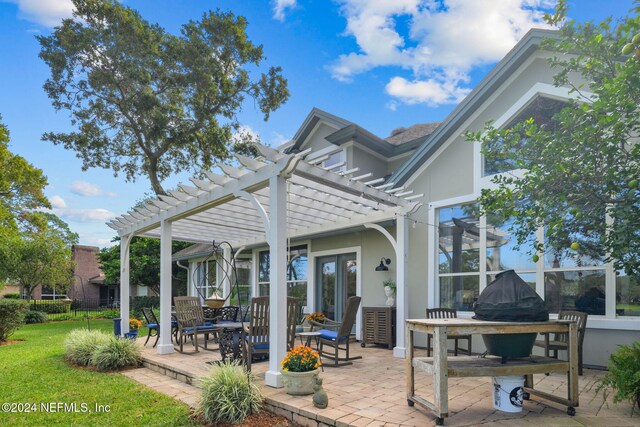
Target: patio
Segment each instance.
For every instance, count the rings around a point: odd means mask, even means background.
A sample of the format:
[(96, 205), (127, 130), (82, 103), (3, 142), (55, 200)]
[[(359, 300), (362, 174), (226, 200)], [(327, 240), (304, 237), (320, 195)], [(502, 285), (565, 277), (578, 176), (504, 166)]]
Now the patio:
[[(266, 407), (272, 411), (305, 426), (416, 426), (435, 425), (435, 416), (423, 409), (406, 405), (404, 360), (393, 357), (393, 353), (385, 348), (353, 345), (354, 354), (364, 356), (351, 365), (338, 368), (325, 368), (322, 374), (325, 389), (329, 396), (329, 408), (322, 410), (314, 407), (310, 396), (288, 396), (282, 388), (277, 389), (264, 385), (264, 376), (269, 367), (269, 362), (253, 363), (253, 371), (266, 398)], [(512, 426), (640, 426), (640, 416), (630, 417), (631, 407), (629, 403), (613, 404), (611, 396), (605, 404), (601, 394), (596, 396), (595, 383), (605, 372), (586, 368), (583, 376), (579, 378), (580, 404), (574, 417), (567, 416), (565, 407), (534, 397), (525, 403), (522, 413), (512, 414), (496, 411), (492, 404), (492, 387), (490, 378), (453, 378), (449, 380), (449, 402), (450, 416), (444, 420), (447, 426), (499, 425)], [(173, 354), (160, 355), (150, 347), (144, 348), (144, 368), (127, 371), (126, 375), (158, 391), (195, 406), (199, 393), (197, 378), (206, 374), (211, 366), (206, 363), (221, 357), (217, 351), (202, 351), (194, 355)], [(552, 374), (548, 376), (537, 375), (533, 378), (537, 389), (566, 395), (566, 375)], [(431, 380), (425, 373), (417, 373), (417, 390), (426, 397), (433, 397)]]

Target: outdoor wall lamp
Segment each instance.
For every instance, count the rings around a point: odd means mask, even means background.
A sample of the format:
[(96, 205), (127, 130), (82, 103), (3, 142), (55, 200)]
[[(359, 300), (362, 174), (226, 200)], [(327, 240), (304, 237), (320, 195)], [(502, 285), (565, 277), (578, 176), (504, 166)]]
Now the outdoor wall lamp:
[(387, 264), (388, 266), (391, 262), (392, 261), (388, 258), (381, 257), (380, 263), (375, 269), (375, 271), (388, 271), (388, 269)]

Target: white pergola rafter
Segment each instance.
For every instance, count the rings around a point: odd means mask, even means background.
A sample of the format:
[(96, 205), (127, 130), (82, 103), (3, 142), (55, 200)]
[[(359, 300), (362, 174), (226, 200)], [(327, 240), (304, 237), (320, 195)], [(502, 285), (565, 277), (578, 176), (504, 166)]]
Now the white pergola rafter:
[[(372, 187), (383, 182), (384, 178), (373, 178), (371, 173), (352, 176), (358, 168), (339, 174), (306, 162), (302, 159), (309, 151), (291, 155), (258, 144), (262, 158), (254, 159), (239, 155), (235, 156), (240, 166), (218, 165), (221, 175), (205, 170), (202, 175), (204, 179), (190, 178), (192, 185), (184, 185), (110, 221), (108, 225), (118, 232), (123, 242), (129, 242), (134, 235), (159, 238), (161, 242), (160, 325), (161, 334), (157, 351), (162, 354), (174, 352), (170, 336), (171, 240), (205, 243), (227, 241), (236, 249), (268, 244), (271, 258), (270, 315), (270, 364), (264, 380), (269, 385), (280, 387), (282, 382), (278, 364), (286, 353), (286, 330), (278, 327), (286, 322), (286, 240), (310, 236), (382, 222), (397, 218), (404, 223), (404, 218), (419, 206), (415, 196), (404, 198), (399, 196), (412, 194), (410, 190), (404, 191), (403, 187), (393, 188), (394, 184)], [(121, 273), (121, 283), (128, 283), (128, 270), (125, 265)], [(122, 331), (128, 331), (127, 315), (123, 313)], [(124, 243), (121, 250), (128, 251), (128, 245)], [(235, 255), (226, 253), (227, 259)], [(127, 261), (128, 253), (122, 255)]]

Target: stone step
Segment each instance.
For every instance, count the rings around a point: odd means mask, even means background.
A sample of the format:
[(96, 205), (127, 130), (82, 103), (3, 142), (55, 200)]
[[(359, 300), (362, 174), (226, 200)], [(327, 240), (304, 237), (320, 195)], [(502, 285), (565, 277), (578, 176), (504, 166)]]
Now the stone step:
[(123, 370), (122, 374), (158, 392), (180, 401), (188, 405), (194, 409), (201, 395), (201, 389), (195, 386), (155, 370), (145, 367), (124, 371)]

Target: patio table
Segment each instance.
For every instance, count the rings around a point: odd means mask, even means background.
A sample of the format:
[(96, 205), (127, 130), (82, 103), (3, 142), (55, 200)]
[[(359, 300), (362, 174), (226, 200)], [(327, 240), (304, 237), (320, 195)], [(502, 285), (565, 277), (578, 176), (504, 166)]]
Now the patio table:
[(237, 322), (221, 321), (211, 325), (212, 329), (219, 330), (219, 348), (223, 361), (226, 361), (228, 357), (231, 360), (246, 360), (246, 350), (244, 344), (245, 331), (244, 330), (244, 322)]
[[(575, 409), (578, 405), (578, 380), (577, 325), (571, 321), (556, 320), (544, 322), (500, 322), (469, 319), (453, 318), (449, 319), (406, 319), (406, 388), (408, 405), (412, 407), (416, 403), (436, 414), (436, 425), (443, 425), (445, 417), (448, 417), (448, 377), (471, 377), (525, 375), (525, 392), (568, 406), (567, 413), (575, 416)], [(512, 359), (503, 364), (501, 357), (493, 356), (482, 357), (474, 356), (459, 356), (448, 358), (447, 345), (447, 335), (488, 334), (547, 333), (551, 332), (560, 333), (569, 333), (568, 362), (547, 357), (533, 356), (524, 358)], [(533, 389), (533, 374), (541, 374), (550, 372), (566, 372), (568, 376), (568, 387), (566, 399), (553, 394)], [(416, 367), (433, 375), (434, 401), (432, 402), (415, 394), (415, 371)], [(434, 357), (415, 357), (414, 332), (433, 334)]]

